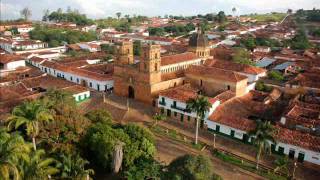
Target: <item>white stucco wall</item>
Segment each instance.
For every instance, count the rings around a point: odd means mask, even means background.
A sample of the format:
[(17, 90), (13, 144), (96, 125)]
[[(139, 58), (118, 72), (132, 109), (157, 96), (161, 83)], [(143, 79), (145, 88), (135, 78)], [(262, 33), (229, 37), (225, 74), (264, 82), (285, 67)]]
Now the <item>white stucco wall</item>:
[(25, 60), (21, 60), (17, 61), (10, 62), (6, 64), (5, 63), (4, 69), (13, 70), (20, 66), (25, 66)]

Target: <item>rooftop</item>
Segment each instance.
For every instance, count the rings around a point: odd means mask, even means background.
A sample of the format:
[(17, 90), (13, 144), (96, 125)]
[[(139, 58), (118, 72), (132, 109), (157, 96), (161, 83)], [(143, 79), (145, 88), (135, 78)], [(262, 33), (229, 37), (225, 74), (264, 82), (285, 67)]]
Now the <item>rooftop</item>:
[(222, 60), (218, 60), (210, 59), (205, 62), (205, 65), (209, 67), (213, 67), (222, 69), (234, 71), (242, 73), (258, 75), (258, 74), (265, 73), (266, 71), (266, 70), (261, 68), (248, 65), (244, 64), (235, 63), (231, 61)]
[(163, 66), (179, 63), (183, 62), (190, 61), (198, 59), (200, 59), (196, 56), (197, 55), (191, 52), (186, 52), (184, 53), (171, 55), (163, 56), (161, 58), (161, 66)]
[(248, 79), (247, 78), (246, 76), (239, 74), (233, 71), (221, 69), (219, 68), (194, 65), (193, 65), (186, 70), (186, 74), (191, 74), (199, 76), (217, 79), (225, 81), (238, 82), (244, 80)]

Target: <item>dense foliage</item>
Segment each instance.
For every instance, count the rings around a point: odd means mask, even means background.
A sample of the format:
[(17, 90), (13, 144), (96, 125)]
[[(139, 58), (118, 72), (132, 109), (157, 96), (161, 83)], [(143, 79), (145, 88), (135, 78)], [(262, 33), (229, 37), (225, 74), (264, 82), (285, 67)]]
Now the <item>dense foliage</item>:
[(221, 179), (220, 177), (215, 174), (214, 175), (212, 164), (210, 158), (202, 155), (195, 156), (191, 155), (186, 155), (178, 158), (171, 162), (169, 166), (168, 167), (168, 171), (165, 176), (166, 176), (166, 179), (179, 180), (181, 179), (186, 180), (212, 180)]
[(43, 26), (36, 26), (33, 30), (29, 32), (30, 37), (31, 39), (40, 40), (48, 43), (49, 47), (55, 47), (63, 45), (66, 43), (71, 44), (82, 42), (92, 41), (97, 39), (96, 33), (94, 32), (83, 32), (74, 30), (64, 29), (56, 29), (50, 28)]
[(298, 49), (303, 50), (307, 49), (312, 46), (311, 45), (308, 40), (308, 38), (304, 30), (302, 29), (300, 29), (297, 34), (293, 37), (289, 43), (290, 43), (292, 49)]
[(250, 50), (253, 50), (255, 47), (260, 46), (265, 46), (273, 48), (274, 47), (281, 47), (283, 46), (281, 42), (277, 40), (268, 38), (255, 38), (251, 36), (248, 36), (250, 37), (242, 38), (241, 41), (240, 41), (243, 46)]
[(155, 36), (162, 36), (168, 33), (170, 33), (174, 36), (186, 35), (187, 34), (195, 29), (195, 26), (191, 23), (190, 23), (186, 25), (185, 26), (180, 24), (176, 24), (164, 27), (149, 27), (148, 30), (150, 35)]
[(238, 48), (234, 51), (236, 52), (232, 55), (232, 60), (237, 63), (242, 64), (246, 64), (254, 66), (255, 65), (253, 61), (250, 60), (250, 54), (246, 49), (240, 48)]
[(307, 20), (307, 21), (320, 22), (320, 9), (318, 9), (306, 10), (300, 9), (296, 12), (296, 16), (300, 18), (302, 17), (303, 18)]
[(284, 76), (278, 71), (270, 71), (268, 74), (268, 78), (279, 81), (283, 81), (284, 80)]
[(95, 22), (92, 20), (87, 18), (85, 14), (80, 14), (78, 11), (78, 10), (71, 11), (70, 9), (66, 12), (62, 12), (61, 8), (56, 11), (54, 11), (49, 14), (44, 14), (46, 15), (42, 18), (45, 20), (48, 20), (58, 22), (70, 22), (75, 23), (78, 25), (91, 25)]

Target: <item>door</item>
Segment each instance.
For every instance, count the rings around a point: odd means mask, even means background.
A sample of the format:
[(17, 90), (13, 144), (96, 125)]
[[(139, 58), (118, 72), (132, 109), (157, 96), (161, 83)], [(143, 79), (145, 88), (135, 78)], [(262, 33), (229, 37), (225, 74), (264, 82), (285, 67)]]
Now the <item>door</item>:
[(230, 135), (232, 137), (234, 137), (235, 133), (234, 129), (233, 131), (232, 129)]
[(294, 159), (295, 151), (291, 149), (289, 151), (289, 158)]
[(216, 125), (216, 131), (219, 132), (220, 130), (220, 126), (218, 125)]
[(271, 144), (271, 152), (273, 153), (277, 151), (275, 150), (276, 148), (275, 144)]
[(181, 122), (183, 122), (184, 116), (184, 114), (181, 114), (180, 119)]
[(249, 136), (246, 134), (244, 134), (243, 137), (243, 142), (246, 143), (248, 142)]
[(128, 97), (134, 99), (135, 95), (134, 92), (134, 88), (131, 86), (129, 86), (128, 89)]
[(171, 110), (169, 109), (167, 109), (167, 116), (170, 117), (171, 117)]
[(279, 145), (278, 152), (281, 156), (282, 155), (284, 154), (284, 148), (280, 146)]
[(303, 152), (299, 152), (298, 157), (298, 162), (302, 162), (301, 163), (304, 161), (305, 155)]

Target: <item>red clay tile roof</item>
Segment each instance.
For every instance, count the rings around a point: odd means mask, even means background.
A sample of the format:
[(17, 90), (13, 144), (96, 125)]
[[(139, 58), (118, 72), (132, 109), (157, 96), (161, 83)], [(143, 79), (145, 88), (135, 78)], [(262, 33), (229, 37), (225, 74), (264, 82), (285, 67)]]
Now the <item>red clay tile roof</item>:
[(25, 57), (17, 55), (7, 54), (0, 54), (0, 63), (6, 64), (7, 63), (16, 61), (25, 60)]
[(248, 74), (252, 74), (256, 75), (261, 74), (266, 72), (266, 70), (262, 68), (252, 66), (244, 64), (235, 63), (230, 61), (222, 60), (218, 60), (210, 59), (205, 62), (206, 67), (207, 66), (210, 67), (214, 67), (218, 68), (223, 69), (234, 71)]
[(246, 76), (239, 74), (233, 71), (221, 69), (213, 67), (200, 66), (196, 65), (192, 65), (186, 70), (185, 74), (190, 74), (205, 77), (223, 80), (224, 81), (234, 82), (238, 82), (244, 80), (248, 79), (247, 78)]
[(84, 92), (89, 91), (89, 89), (79, 85), (75, 85), (71, 86), (61, 89), (64, 90), (73, 94), (78, 94)]
[(193, 88), (188, 84), (186, 85), (180, 86), (165, 90), (160, 92), (159, 94), (160, 96), (164, 96), (172, 99), (177, 100), (181, 102), (186, 102), (190, 99), (195, 98), (198, 96), (197, 91), (198, 93), (198, 89)]
[(196, 56), (197, 55), (191, 52), (185, 52), (185, 53), (170, 55), (161, 57), (161, 66), (163, 66), (179, 63), (183, 62), (190, 61), (198, 59), (200, 59)]
[(282, 126), (277, 125), (276, 128), (276, 140), (286, 144), (289, 144), (305, 148), (306, 149), (311, 150), (316, 152), (320, 152), (320, 137), (315, 136), (295, 130), (293, 130), (281, 127)]

